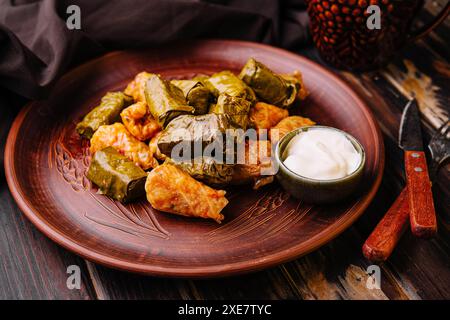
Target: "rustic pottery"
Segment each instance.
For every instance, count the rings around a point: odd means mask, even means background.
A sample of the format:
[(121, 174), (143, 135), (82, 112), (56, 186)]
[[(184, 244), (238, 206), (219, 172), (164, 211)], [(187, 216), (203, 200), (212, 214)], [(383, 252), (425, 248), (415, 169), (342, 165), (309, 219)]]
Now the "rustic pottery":
[[(366, 209), (379, 187), (384, 166), (384, 153), (383, 140), (377, 124), (369, 109), (345, 83), (319, 65), (292, 53), (264, 45), (237, 41), (211, 40), (185, 43), (140, 51), (114, 52), (91, 61), (69, 72), (59, 80), (46, 100), (32, 102), (23, 109), (15, 120), (8, 137), (5, 156), (5, 171), (10, 190), (22, 211), (38, 229), (60, 245), (90, 260), (110, 267), (150, 275), (184, 277), (210, 277), (249, 272), (272, 266), (296, 258), (320, 247), (349, 227)], [(212, 221), (198, 220), (162, 213), (152, 209), (145, 199), (128, 205), (123, 205), (97, 193), (85, 176), (89, 161), (88, 142), (80, 139), (74, 129), (77, 122), (109, 90), (122, 90), (135, 74), (143, 70), (158, 73), (167, 78), (187, 78), (226, 69), (238, 72), (249, 57), (254, 57), (281, 73), (287, 73), (297, 69), (302, 71), (307, 86), (311, 94), (298, 110), (300, 114), (312, 118), (320, 124), (337, 127), (348, 132), (360, 141), (366, 151), (366, 163), (361, 191), (356, 198), (329, 206), (313, 206), (292, 198), (276, 182), (255, 192), (248, 187), (233, 188), (226, 192), (230, 202), (224, 211), (225, 219), (220, 225)]]

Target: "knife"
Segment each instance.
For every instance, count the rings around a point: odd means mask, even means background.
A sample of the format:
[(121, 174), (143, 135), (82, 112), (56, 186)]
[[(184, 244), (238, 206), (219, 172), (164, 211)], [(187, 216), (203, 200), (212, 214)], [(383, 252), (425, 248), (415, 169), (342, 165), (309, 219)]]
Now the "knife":
[[(385, 261), (389, 258), (398, 242), (409, 224), (409, 201), (407, 188), (405, 187), (399, 196), (374, 229), (365, 242), (362, 249), (364, 255), (369, 261), (376, 262), (380, 262)], [(436, 179), (440, 168), (450, 159), (450, 121), (448, 121), (439, 128), (437, 132), (432, 138), (428, 146), (431, 154), (431, 163), (429, 166), (430, 178), (432, 182)]]
[(437, 226), (431, 186), (425, 154), (423, 148), (423, 144), (421, 131), (419, 110), (416, 100), (412, 98), (405, 107), (401, 120), (399, 136), (399, 145), (404, 150), (406, 182), (409, 201), (411, 231), (415, 236), (423, 238), (429, 238), (433, 236), (437, 233)]

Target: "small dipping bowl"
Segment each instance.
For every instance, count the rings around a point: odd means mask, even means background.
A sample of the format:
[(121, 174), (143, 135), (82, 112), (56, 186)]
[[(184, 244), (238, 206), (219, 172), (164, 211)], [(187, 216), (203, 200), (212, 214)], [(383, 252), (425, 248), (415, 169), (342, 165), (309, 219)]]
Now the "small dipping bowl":
[[(319, 204), (328, 204), (342, 200), (349, 196), (355, 192), (363, 177), (365, 162), (365, 152), (363, 146), (351, 135), (341, 130), (332, 127), (324, 126), (308, 126), (293, 130), (280, 139), (275, 148), (275, 160), (279, 168), (276, 176), (283, 188), (294, 197), (302, 200), (308, 203)], [(309, 130), (332, 130), (337, 131), (345, 136), (352, 144), (360, 156), (361, 160), (357, 168), (350, 174), (341, 178), (325, 180), (308, 178), (300, 175), (288, 169), (284, 163), (287, 156), (286, 148), (293, 137)]]

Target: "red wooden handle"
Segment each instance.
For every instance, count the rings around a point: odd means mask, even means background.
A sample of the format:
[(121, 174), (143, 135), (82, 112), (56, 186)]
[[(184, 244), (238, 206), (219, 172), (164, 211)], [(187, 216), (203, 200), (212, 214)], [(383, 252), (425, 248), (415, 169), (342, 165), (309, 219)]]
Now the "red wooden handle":
[(408, 192), (406, 188), (405, 188), (387, 212), (363, 245), (363, 255), (369, 260), (373, 262), (379, 262), (387, 260), (393, 251), (395, 247), (408, 225), (409, 209)]
[(412, 233), (418, 237), (425, 238), (429, 238), (433, 236), (437, 233), (437, 227), (436, 218), (431, 187), (431, 183), (429, 178), (426, 160), (424, 152), (414, 151), (405, 151), (405, 170), (408, 190), (410, 213), (410, 221)]

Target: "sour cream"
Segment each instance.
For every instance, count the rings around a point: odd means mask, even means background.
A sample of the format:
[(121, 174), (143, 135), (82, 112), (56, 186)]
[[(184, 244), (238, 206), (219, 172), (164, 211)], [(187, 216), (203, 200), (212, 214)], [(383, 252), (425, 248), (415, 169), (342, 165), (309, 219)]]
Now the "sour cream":
[(293, 137), (289, 143), (286, 150), (287, 156), (284, 161), (285, 166), (297, 174), (311, 179), (324, 180), (337, 179), (342, 178), (354, 172), (358, 167), (361, 161), (361, 156), (347, 137), (342, 133), (332, 129), (322, 128), (318, 128), (302, 132)]

